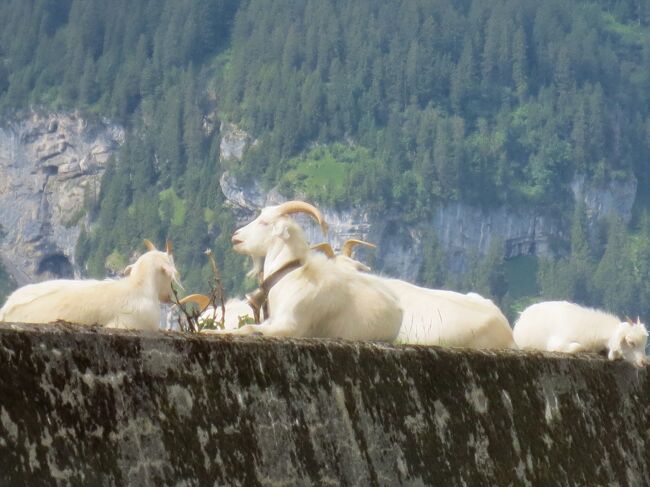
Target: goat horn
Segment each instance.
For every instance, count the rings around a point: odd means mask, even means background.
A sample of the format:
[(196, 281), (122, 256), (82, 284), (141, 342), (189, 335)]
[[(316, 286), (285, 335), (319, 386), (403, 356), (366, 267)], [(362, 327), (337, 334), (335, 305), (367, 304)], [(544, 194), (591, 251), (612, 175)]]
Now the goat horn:
[(627, 322), (628, 323), (631, 325), (634, 325), (634, 323), (630, 317), (628, 316), (625, 317)]
[(200, 294), (191, 294), (179, 300), (179, 304), (183, 305), (189, 302), (196, 303), (200, 308), (202, 313), (210, 304), (210, 297)]
[(173, 246), (171, 240), (167, 239), (166, 242), (166, 253), (171, 255), (173, 252)]
[(318, 222), (321, 227), (322, 232), (326, 235), (328, 230), (328, 227), (320, 211), (314, 206), (303, 201), (293, 200), (294, 201), (289, 201), (279, 205), (278, 209), (279, 215), (284, 215), (302, 212), (302, 213), (306, 213), (314, 218)]
[(323, 253), (329, 258), (335, 258), (335, 254), (330, 244), (326, 242), (325, 242), (317, 244), (311, 247), (311, 251), (312, 250), (318, 251)]
[(357, 245), (363, 245), (372, 248), (378, 247), (374, 244), (360, 240), (356, 239), (349, 239), (345, 241), (342, 247), (342, 254), (351, 258), (353, 249)]
[(147, 250), (151, 251), (153, 250), (157, 250), (155, 246), (150, 240), (146, 239), (144, 239), (144, 244), (147, 249)]

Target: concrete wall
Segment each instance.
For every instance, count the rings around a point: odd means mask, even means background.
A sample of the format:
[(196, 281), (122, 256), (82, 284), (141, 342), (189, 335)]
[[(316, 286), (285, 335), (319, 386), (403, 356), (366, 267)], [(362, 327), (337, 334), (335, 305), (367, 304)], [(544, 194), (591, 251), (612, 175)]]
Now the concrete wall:
[(180, 485), (442, 485), (446, 486), (569, 485), (647, 485), (650, 478), (650, 378), (647, 370), (638, 371), (624, 363), (609, 363), (597, 356), (566, 357), (517, 353), (473, 353), (432, 348), (317, 340), (300, 340), (208, 338), (171, 333), (121, 332), (64, 325), (37, 326), (0, 324), (0, 485)]

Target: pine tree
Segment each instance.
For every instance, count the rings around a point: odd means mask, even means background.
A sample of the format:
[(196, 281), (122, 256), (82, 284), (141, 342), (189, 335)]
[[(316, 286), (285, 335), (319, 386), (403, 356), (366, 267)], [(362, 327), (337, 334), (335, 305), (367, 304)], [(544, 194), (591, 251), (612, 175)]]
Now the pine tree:
[(608, 309), (619, 314), (624, 314), (635, 305), (635, 296), (633, 276), (633, 270), (630, 260), (629, 246), (624, 223), (618, 217), (611, 217), (607, 234), (607, 242), (605, 252), (596, 270), (594, 284), (601, 297), (603, 306)]
[(514, 35), (512, 49), (513, 62), (512, 63), (512, 78), (514, 82), (517, 95), (520, 103), (523, 102), (528, 92), (528, 80), (527, 69), (528, 61), (526, 37), (523, 27), (521, 25), (516, 31)]
[(87, 104), (92, 104), (98, 99), (98, 93), (95, 78), (95, 64), (93, 59), (90, 55), (86, 57), (84, 65), (83, 74), (79, 82), (79, 97), (81, 102)]
[(573, 219), (571, 229), (571, 252), (570, 256), (569, 267), (573, 275), (573, 288), (570, 297), (573, 301), (589, 304), (591, 293), (591, 278), (593, 271), (593, 262), (589, 245), (588, 225), (585, 205), (583, 201), (579, 201), (574, 210)]

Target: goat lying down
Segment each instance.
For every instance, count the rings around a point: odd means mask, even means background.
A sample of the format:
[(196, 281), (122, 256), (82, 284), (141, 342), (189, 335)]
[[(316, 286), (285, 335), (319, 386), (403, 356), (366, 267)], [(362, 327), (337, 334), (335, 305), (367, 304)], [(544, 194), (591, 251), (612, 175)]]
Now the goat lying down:
[[(508, 321), (499, 308), (490, 300), (475, 293), (464, 294), (452, 291), (423, 288), (401, 280), (381, 277), (381, 281), (396, 295), (403, 312), (402, 322), (397, 341), (398, 343), (484, 349), (516, 348)], [(344, 244), (340, 255), (336, 255), (328, 244), (320, 244), (314, 248), (321, 251), (339, 266), (363, 272), (368, 270), (367, 266), (352, 258), (352, 250), (355, 245), (375, 246), (359, 240), (349, 240)]]
[(445, 290), (427, 289), (396, 279), (387, 279), (386, 283), (397, 296), (404, 311), (404, 315), (398, 339), (399, 343), (480, 349), (492, 349), (517, 348), (507, 319), (500, 310), (492, 301), (474, 293), (466, 294)]
[(646, 361), (645, 350), (649, 333), (638, 318), (636, 324), (630, 320), (623, 322), (615, 316), (600, 310), (592, 309), (564, 301), (540, 302), (530, 306), (522, 312), (514, 328), (514, 338), (518, 346), (523, 349), (571, 353), (586, 351), (598, 352), (607, 351), (609, 360), (622, 358), (638, 367), (643, 367)]
[[(223, 328), (226, 330), (234, 330), (239, 328), (242, 320), (248, 320), (253, 321), (255, 318), (255, 311), (251, 305), (251, 301), (247, 299), (231, 298), (224, 304), (225, 310), (225, 317), (223, 321)], [(199, 306), (200, 314), (197, 320), (200, 325), (211, 319), (215, 323), (221, 323), (222, 311), (221, 306), (213, 307), (209, 296), (201, 294), (191, 294), (179, 300), (179, 304), (195, 303)], [(344, 243), (342, 250), (342, 255), (338, 256), (339, 261), (336, 263), (349, 262), (359, 270), (369, 272), (370, 268), (361, 263), (350, 258), (352, 250), (356, 245), (365, 245), (373, 248), (377, 246), (360, 240), (350, 239)], [(319, 251), (331, 258), (337, 257), (328, 243), (322, 243), (311, 247), (311, 250)], [(215, 329), (202, 329), (201, 333), (215, 333)]]
[(262, 288), (267, 289), (270, 316), (261, 325), (247, 325), (227, 333), (243, 334), (260, 333), (273, 336), (313, 337), (392, 341), (397, 337), (401, 322), (402, 312), (395, 296), (379, 278), (337, 265), (322, 254), (310, 251), (302, 229), (287, 215), (299, 212), (307, 213), (320, 223), (325, 232), (326, 225), (319, 211), (311, 205), (297, 200), (280, 205), (264, 208), (257, 218), (234, 233), (232, 240), (235, 251), (252, 257), (254, 264), (252, 274), (263, 273)]
[(48, 323), (61, 320), (73, 323), (88, 325), (99, 324), (107, 327), (149, 330), (155, 330), (159, 328), (161, 302), (171, 303), (172, 292), (171, 283), (179, 278), (169, 246), (165, 252), (159, 251), (148, 241), (144, 241), (150, 250), (125, 269), (126, 277), (118, 280), (53, 280), (24, 286), (13, 292), (0, 310), (0, 321), (31, 323)]

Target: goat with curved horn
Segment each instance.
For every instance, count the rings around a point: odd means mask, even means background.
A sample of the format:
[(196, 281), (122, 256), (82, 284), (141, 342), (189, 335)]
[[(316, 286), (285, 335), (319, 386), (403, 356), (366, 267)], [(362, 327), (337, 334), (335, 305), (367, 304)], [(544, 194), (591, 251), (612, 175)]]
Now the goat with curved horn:
[[(269, 312), (263, 323), (244, 326), (234, 331), (238, 334), (260, 333), (271, 336), (284, 336), (334, 338), (358, 340), (382, 340), (391, 341), (398, 335), (402, 314), (396, 298), (377, 276), (356, 272), (349, 267), (341, 266), (325, 255), (312, 251), (301, 227), (289, 214), (304, 211), (321, 224), (323, 231), (327, 228), (322, 215), (313, 205), (298, 201), (291, 201), (280, 205), (263, 208), (257, 218), (235, 231), (232, 237), (233, 249), (238, 253), (250, 256), (254, 266), (249, 275), (261, 275), (260, 291), (253, 294), (259, 304), (266, 304)], [(322, 245), (323, 252), (330, 254), (329, 246)]]
[(276, 211), (281, 215), (285, 215), (297, 213), (306, 213), (316, 220), (319, 224), (324, 235), (326, 235), (328, 231), (328, 226), (319, 210), (314, 206), (305, 202), (297, 200), (294, 200), (283, 203), (277, 207)]
[(354, 239), (347, 239), (343, 245), (341, 251), (342, 254), (348, 257), (352, 257), (353, 248), (358, 245), (362, 245), (371, 248), (376, 248), (376, 245), (362, 240)]
[(200, 294), (193, 294), (186, 296), (180, 300), (179, 299), (179, 304), (183, 305), (191, 302), (197, 304), (202, 313), (210, 304), (210, 299), (208, 296)]
[(325, 254), (329, 259), (333, 259), (340, 265), (347, 266), (358, 271), (365, 272), (370, 272), (371, 268), (360, 262), (355, 260), (351, 257), (352, 249), (355, 245), (364, 245), (375, 248), (377, 246), (360, 240), (350, 239), (344, 243), (342, 251), (340, 255), (336, 255), (329, 243), (322, 243), (312, 246), (311, 249)]
[(311, 250), (313, 250), (324, 253), (328, 258), (334, 258), (337, 256), (336, 255), (330, 244), (326, 242), (324, 242), (311, 246)]

